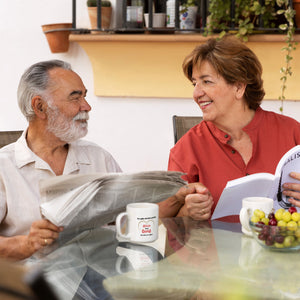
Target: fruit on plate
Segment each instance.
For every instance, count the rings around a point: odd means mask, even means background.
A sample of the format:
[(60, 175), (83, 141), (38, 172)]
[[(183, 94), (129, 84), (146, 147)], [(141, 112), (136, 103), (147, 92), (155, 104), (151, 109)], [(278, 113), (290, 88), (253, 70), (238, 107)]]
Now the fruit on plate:
[(272, 246), (272, 248), (287, 248), (294, 247), (300, 245), (300, 214), (295, 207), (292, 207), (287, 210), (281, 208), (271, 212), (267, 216), (261, 209), (255, 209), (250, 219), (252, 224), (255, 226), (255, 233), (257, 234), (257, 238), (261, 241), (267, 246)]

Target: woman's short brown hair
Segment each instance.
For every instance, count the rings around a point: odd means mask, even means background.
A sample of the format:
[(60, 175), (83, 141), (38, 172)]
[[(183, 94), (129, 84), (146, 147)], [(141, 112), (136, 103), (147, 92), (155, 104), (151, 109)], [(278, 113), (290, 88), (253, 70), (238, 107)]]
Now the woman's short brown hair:
[(192, 80), (192, 74), (194, 66), (200, 67), (201, 62), (205, 61), (209, 62), (219, 75), (223, 77), (228, 84), (233, 84), (239, 82), (246, 84), (246, 87), (244, 97), (249, 107), (250, 108), (255, 110), (261, 103), (265, 94), (263, 86), (262, 73), (262, 66), (254, 52), (251, 50), (242, 42), (237, 38), (233, 36), (226, 36), (220, 39), (211, 38), (207, 42), (196, 47), (184, 60), (182, 65), (185, 76), (190, 80)]

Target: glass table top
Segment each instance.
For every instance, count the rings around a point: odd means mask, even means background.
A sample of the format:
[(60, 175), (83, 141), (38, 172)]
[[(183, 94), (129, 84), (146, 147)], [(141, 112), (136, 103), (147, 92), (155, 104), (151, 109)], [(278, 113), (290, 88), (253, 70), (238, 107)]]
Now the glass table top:
[(38, 267), (42, 269), (48, 282), (60, 299), (194, 299), (300, 299), (300, 271), (299, 252), (282, 253), (270, 251), (261, 247), (253, 238), (242, 235), (240, 223), (227, 223), (215, 221), (209, 222), (200, 222), (185, 218), (166, 218), (160, 220), (159, 237), (157, 241), (147, 244), (134, 244), (117, 238), (113, 226), (84, 228), (64, 232), (56, 243), (46, 248), (26, 263), (32, 267)]

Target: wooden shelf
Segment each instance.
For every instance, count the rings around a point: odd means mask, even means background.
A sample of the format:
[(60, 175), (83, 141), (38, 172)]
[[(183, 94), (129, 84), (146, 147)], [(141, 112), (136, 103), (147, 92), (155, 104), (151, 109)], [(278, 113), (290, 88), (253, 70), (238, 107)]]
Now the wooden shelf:
[[(181, 65), (184, 57), (198, 45), (206, 41), (209, 37), (204, 37), (200, 34), (104, 34), (71, 34), (69, 38), (71, 42), (77, 42), (85, 50), (91, 61), (93, 67), (95, 92), (97, 96), (128, 97), (175, 98), (192, 98), (192, 84), (183, 75)], [(249, 37), (248, 46), (257, 54), (264, 68), (263, 74), (265, 85), (266, 95), (265, 99), (277, 99), (280, 94), (280, 68), (285, 64), (285, 53), (281, 50), (285, 45), (285, 35), (273, 34), (257, 34)], [(300, 50), (298, 46), (292, 54), (293, 58), (292, 62), (293, 76), (288, 78), (286, 98), (292, 100), (300, 100), (298, 79), (300, 75)], [(295, 35), (295, 40), (300, 42), (300, 35)]]

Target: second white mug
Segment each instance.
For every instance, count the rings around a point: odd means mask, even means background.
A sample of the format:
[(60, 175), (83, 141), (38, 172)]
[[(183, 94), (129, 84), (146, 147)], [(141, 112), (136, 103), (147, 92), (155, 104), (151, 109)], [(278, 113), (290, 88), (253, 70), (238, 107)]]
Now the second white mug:
[(273, 199), (265, 197), (247, 197), (242, 200), (242, 208), (239, 216), (242, 227), (242, 232), (248, 236), (252, 236), (251, 228), (250, 228), (249, 224), (249, 220), (255, 209), (259, 209), (265, 212), (266, 216), (267, 215), (272, 211), (273, 207)]

